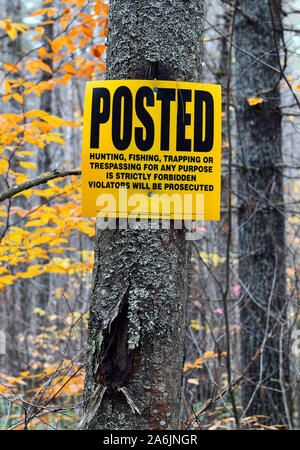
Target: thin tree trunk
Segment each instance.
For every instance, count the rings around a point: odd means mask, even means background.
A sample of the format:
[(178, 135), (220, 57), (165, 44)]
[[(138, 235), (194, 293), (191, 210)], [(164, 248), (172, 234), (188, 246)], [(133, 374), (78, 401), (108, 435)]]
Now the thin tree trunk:
[[(275, 166), (282, 161), (281, 146), (281, 123), (279, 81), (279, 57), (277, 52), (280, 24), (280, 2), (264, 0), (240, 0), (239, 7), (247, 16), (237, 13), (236, 42), (239, 48), (252, 54), (276, 70), (272, 70), (241, 51), (236, 50), (236, 113), (239, 137), (238, 164), (244, 165), (239, 171), (238, 189), (239, 201), (239, 248), (240, 254), (239, 275), (243, 291), (243, 299), (240, 310), (242, 331), (241, 348), (243, 369), (249, 368), (242, 389), (242, 400), (245, 416), (266, 415), (265, 424), (287, 424), (288, 392), (285, 385), (287, 374), (287, 351), (283, 356), (282, 372), (280, 372), (280, 339), (282, 326), (284, 331), (283, 338), (287, 341), (286, 312), (285, 259), (285, 223), (283, 201), (283, 182), (282, 169)], [(263, 98), (263, 102), (250, 107), (247, 99), (253, 97)]]
[[(7, 314), (4, 312), (6, 327), (6, 332), (7, 352), (5, 364), (6, 369), (10, 374), (17, 375), (24, 363), (23, 356), (20, 352), (19, 347), (18, 333), (22, 327), (25, 327), (23, 322), (20, 327), (20, 317), (18, 311), (22, 305), (18, 300), (19, 296), (23, 298), (24, 292), (24, 287), (21, 282), (19, 287), (11, 286), (6, 297), (6, 309)], [(0, 43), (1, 59), (3, 63), (11, 63), (16, 64), (22, 53), (22, 38), (21, 33), (12, 41), (8, 35), (2, 38)], [(1, 1), (0, 6), (0, 19), (11, 19), (16, 22), (22, 22), (22, 7), (20, 0), (12, 0), (10, 1)], [(14, 99), (10, 99), (7, 103), (2, 102), (2, 113), (22, 114), (22, 105)], [(14, 171), (18, 172), (20, 166), (18, 165), (19, 157), (14, 154), (10, 161), (10, 169)], [(19, 206), (24, 207), (24, 201), (20, 196), (15, 203)], [(4, 190), (8, 187), (2, 181), (0, 184), (0, 191)], [(1, 72), (0, 78), (1, 82), (4, 80), (4, 72)], [(16, 78), (21, 75), (11, 74), (9, 78)], [(26, 323), (27, 315), (21, 317)]]
[[(150, 225), (148, 230), (135, 230), (97, 231), (95, 241), (95, 259), (91, 297), (85, 395), (85, 408), (84, 427), (92, 429), (178, 429), (181, 415), (181, 391), (186, 323), (186, 311), (189, 283), (190, 250), (183, 230), (151, 230)], [(106, 79), (142, 79), (151, 78), (198, 82), (201, 68), (202, 42), (203, 1), (161, 0), (111, 0), (110, 5)]]
[[(38, 291), (36, 297), (36, 305), (44, 310), (48, 307), (49, 300), (51, 279), (49, 273), (44, 273), (38, 277), (39, 285)], [(44, 148), (39, 151), (37, 157), (37, 162), (39, 173), (45, 173), (50, 171), (53, 163), (51, 151), (51, 143), (46, 143)], [(40, 97), (40, 109), (50, 114), (52, 113), (52, 90), (45, 90)], [(53, 24), (51, 23), (44, 26), (45, 31), (44, 36), (44, 46), (48, 52), (51, 52), (51, 47), (48, 40), (53, 40)], [(53, 76), (46, 71), (42, 71), (41, 81), (47, 82)], [(52, 59), (47, 57), (42, 60), (52, 69), (53, 68)], [(46, 319), (45, 316), (41, 316), (39, 320), (40, 324), (44, 325)], [(44, 204), (44, 199), (40, 196), (40, 204)], [(47, 22), (47, 16), (44, 14), (44, 21)], [(47, 189), (47, 183), (41, 187)], [(45, 260), (41, 260), (40, 263), (43, 264)]]

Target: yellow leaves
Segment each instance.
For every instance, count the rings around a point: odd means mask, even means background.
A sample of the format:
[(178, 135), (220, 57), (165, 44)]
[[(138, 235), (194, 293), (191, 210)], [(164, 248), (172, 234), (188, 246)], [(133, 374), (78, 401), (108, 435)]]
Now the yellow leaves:
[(12, 97), (17, 101), (21, 103), (22, 104), (24, 103), (24, 99), (23, 98), (20, 94), (16, 93), (13, 93)]
[(6, 170), (9, 166), (9, 165), (8, 161), (4, 158), (3, 157), (0, 161), (0, 175), (6, 171)]
[(11, 19), (3, 19), (5, 20), (0, 20), (0, 28), (1, 28), (6, 31), (9, 36), (12, 40), (15, 40), (17, 36), (18, 31), (25, 33), (29, 28), (27, 25), (17, 23), (13, 23)]
[(285, 82), (283, 83), (283, 87), (287, 87), (289, 84), (290, 83), (292, 82), (293, 78), (292, 76), (288, 76), (287, 78), (287, 82)]
[(28, 278), (32, 278), (45, 272), (44, 271), (41, 267), (43, 267), (40, 265), (32, 265), (34, 266), (29, 266), (28, 270), (25, 272), (17, 272), (16, 277), (24, 278), (24, 279)]
[(290, 217), (288, 218), (288, 222), (292, 223), (296, 223), (296, 224), (300, 223), (300, 219), (299, 218), (295, 216), (296, 217)]
[(88, 272), (91, 270), (92, 264), (83, 263), (77, 262), (72, 263), (70, 258), (54, 257), (50, 261), (49, 263), (44, 265), (44, 271), (48, 273), (58, 273), (71, 275), (75, 273), (79, 273), (77, 274)]
[(203, 363), (208, 359), (209, 359), (222, 356), (227, 354), (226, 352), (218, 353), (214, 353), (216, 352), (208, 351), (210, 352), (205, 352), (202, 357), (197, 358), (193, 363), (187, 362), (184, 365), (184, 372), (186, 372), (191, 369), (196, 368), (203, 368)]
[(36, 74), (38, 71), (42, 71), (43, 70), (51, 74), (52, 74), (52, 70), (50, 66), (46, 64), (43, 60), (39, 59), (33, 59), (35, 60), (31, 60), (27, 61), (26, 65), (26, 69), (32, 73), (32, 74)]
[[(64, 127), (80, 127), (78, 116), (74, 122), (68, 121), (39, 109), (27, 110), (28, 106), (35, 104), (34, 96), (40, 96), (46, 90), (51, 90), (59, 83), (64, 89), (71, 77), (89, 77), (105, 68), (102, 56), (105, 51), (105, 45), (99, 43), (98, 34), (105, 35), (107, 26), (107, 6), (100, 0), (93, 1), (88, 9), (83, 8), (89, 3), (85, 0), (65, 0), (60, 3), (66, 4), (57, 18), (55, 9), (51, 7), (50, 0), (45, 0), (44, 5), (32, 14), (35, 19), (31, 28), (31, 36), (42, 37), (49, 44), (33, 45), (32, 52), (17, 64), (6, 62), (2, 65), (4, 75), (2, 97), (3, 102), (18, 102), (22, 107), (19, 114), (0, 114), (0, 174), (4, 174), (10, 186), (22, 183), (27, 180), (31, 169), (36, 170), (35, 160), (38, 154), (49, 143), (53, 142), (65, 146)], [(60, 179), (45, 186), (19, 193), (25, 200), (31, 196), (39, 196), (47, 200), (49, 207), (39, 206), (38, 210), (34, 210), (39, 202), (24, 201), (21, 207), (12, 202), (11, 214), (22, 220), (20, 227), (10, 227), (1, 241), (0, 250), (0, 283), (1, 289), (19, 279), (29, 280), (43, 272), (76, 274), (76, 282), (90, 272), (93, 262), (93, 252), (79, 252), (69, 244), (70, 237), (80, 232), (93, 237), (95, 230), (95, 221), (81, 218), (80, 203), (80, 177), (71, 177), (69, 182)], [(1, 32), (6, 42), (17, 37), (18, 33), (28, 31), (28, 26), (21, 24), (16, 24), (7, 19), (0, 21)], [(51, 41), (47, 38), (44, 26), (55, 22), (55, 37)], [(9, 167), (9, 163), (12, 153), (17, 157), (18, 165)], [(6, 207), (0, 213), (2, 223), (7, 221)], [(78, 50), (80, 40), (91, 52)], [(49, 80), (40, 78), (43, 71), (49, 76)], [(70, 385), (70, 391), (79, 390), (74, 386)], [(24, 78), (18, 76), (26, 70)]]
[(264, 100), (262, 98), (254, 97), (250, 97), (248, 98), (247, 99), (247, 100), (250, 106), (254, 106), (263, 102)]
[(46, 225), (49, 221), (49, 217), (48, 215), (44, 215), (39, 219), (28, 221), (25, 226), (26, 227), (37, 227)]
[(51, 240), (52, 241), (48, 244), (52, 247), (56, 245), (61, 245), (63, 243), (68, 243), (68, 240), (63, 238), (59, 238), (55, 239)]
[(47, 313), (45, 311), (38, 307), (36, 307), (35, 309), (34, 307), (33, 313), (38, 314), (41, 316), (43, 316)]
[[(42, 234), (38, 235), (37, 232), (34, 237), (31, 241), (31, 244), (36, 246), (44, 244), (49, 244), (51, 241), (51, 235)], [(41, 230), (40, 228), (39, 230)]]
[(34, 194), (41, 196), (39, 197), (47, 198), (51, 197), (53, 195), (57, 194), (57, 190), (54, 188), (51, 188), (47, 189), (36, 189), (34, 190)]
[(2, 290), (4, 289), (6, 285), (11, 285), (15, 279), (17, 277), (10, 275), (5, 275), (1, 277), (0, 278), (0, 290)]
[(43, 136), (43, 139), (47, 141), (59, 143), (65, 145), (65, 143), (64, 139), (61, 138), (53, 134), (51, 134)]
[(5, 90), (6, 94), (11, 94), (12, 90), (12, 80), (5, 80), (4, 83)]
[(11, 63), (5, 63), (7, 64), (3, 64), (4, 68), (9, 71), (12, 72), (17, 73), (18, 71), (18, 69), (16, 65)]
[(52, 259), (50, 263), (45, 266), (45, 271), (48, 273), (57, 273), (68, 274), (69, 272), (68, 270), (70, 266), (70, 259), (68, 258), (62, 258), (56, 257)]
[(25, 168), (30, 168), (36, 170), (37, 170), (37, 168), (35, 164), (34, 163), (24, 162), (19, 162), (19, 166), (20, 165)]
[(217, 266), (225, 261), (225, 259), (224, 257), (220, 257), (218, 254), (214, 253), (199, 252), (199, 255), (202, 260), (206, 263), (208, 264), (212, 264), (213, 266)]
[(4, 267), (0, 265), (0, 275), (2, 275), (4, 273), (8, 273), (8, 272), (7, 268)]
[(78, 222), (77, 226), (80, 232), (81, 231), (83, 233), (88, 234), (90, 237), (94, 235), (94, 226), (91, 227), (92, 224), (89, 222)]
[(197, 330), (198, 332), (201, 328), (197, 320), (191, 320), (191, 327)]
[(51, 115), (47, 115), (43, 117), (44, 120), (51, 125), (52, 125), (53, 128), (55, 128), (63, 126), (70, 126), (79, 127), (79, 125), (71, 121), (67, 121), (59, 117)]
[(43, 118), (48, 115), (47, 114), (45, 111), (41, 110), (30, 110), (32, 111), (27, 111), (24, 115), (24, 117), (30, 118), (33, 117), (39, 117)]

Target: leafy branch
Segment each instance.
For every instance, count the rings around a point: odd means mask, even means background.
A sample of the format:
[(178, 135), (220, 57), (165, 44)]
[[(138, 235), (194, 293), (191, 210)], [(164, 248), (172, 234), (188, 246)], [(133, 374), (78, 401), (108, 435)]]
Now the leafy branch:
[(25, 190), (31, 189), (31, 188), (45, 183), (53, 179), (59, 178), (63, 178), (72, 175), (81, 175), (81, 170), (75, 170), (63, 171), (54, 170), (48, 173), (37, 176), (7, 190), (0, 194), (0, 202), (9, 199), (19, 193)]

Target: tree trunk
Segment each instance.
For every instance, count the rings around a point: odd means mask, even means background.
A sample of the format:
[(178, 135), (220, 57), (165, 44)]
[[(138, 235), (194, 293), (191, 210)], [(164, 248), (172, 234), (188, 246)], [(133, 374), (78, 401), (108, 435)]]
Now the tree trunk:
[[(239, 228), (239, 275), (243, 293), (241, 305), (242, 347), (242, 364), (244, 371), (248, 368), (242, 390), (242, 401), (245, 415), (250, 416), (258, 414), (268, 416), (264, 423), (271, 424), (286, 424), (289, 399), (286, 387), (287, 375), (287, 352), (283, 351), (287, 338), (285, 268), (285, 229), (283, 185), (282, 169), (277, 166), (282, 161), (281, 144), (281, 120), (279, 82), (280, 78), (277, 46), (280, 39), (280, 1), (271, 1), (272, 12), (269, 8), (269, 0), (240, 0), (239, 7), (246, 15), (237, 13), (236, 32), (236, 43), (239, 48), (250, 53), (275, 69), (273, 70), (255, 60), (250, 56), (237, 49), (236, 54), (236, 112), (239, 140), (237, 162), (242, 166), (239, 170), (238, 188), (239, 204), (238, 216)], [(246, 100), (252, 97), (262, 98), (264, 101), (253, 106)]]
[[(186, 323), (186, 310), (189, 282), (190, 249), (183, 230), (152, 230), (149, 225), (148, 230), (97, 230), (95, 241), (95, 259), (91, 297), (85, 395), (85, 406), (84, 429), (178, 429), (181, 415), (181, 391)], [(111, 0), (110, 7), (106, 79), (143, 79), (152, 78), (198, 82), (201, 69), (203, 18), (203, 1), (197, 0), (187, 2), (182, 0)]]

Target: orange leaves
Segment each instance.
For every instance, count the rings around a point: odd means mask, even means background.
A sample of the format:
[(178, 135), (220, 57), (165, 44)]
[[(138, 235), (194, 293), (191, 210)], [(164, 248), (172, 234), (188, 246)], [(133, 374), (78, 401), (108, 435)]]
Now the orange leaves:
[(54, 8), (49, 8), (51, 7), (47, 8), (45, 8), (34, 12), (30, 15), (33, 17), (47, 14), (49, 18), (54, 16), (55, 12), (56, 14), (56, 9)]
[(26, 64), (26, 69), (30, 71), (32, 74), (36, 74), (38, 71), (42, 71), (43, 70), (51, 74), (52, 74), (52, 70), (49, 65), (48, 65), (40, 59), (37, 59), (33, 60), (29, 60)]
[(50, 43), (52, 50), (55, 54), (59, 52), (58, 51), (65, 45), (68, 46), (70, 42), (68, 38), (65, 36), (63, 37), (58, 37), (52, 41), (50, 41)]
[(38, 33), (42, 34), (43, 35), (45, 31), (44, 27), (40, 27), (42, 26), (38, 27), (35, 27), (34, 30)]
[(102, 9), (102, 5), (101, 3), (103, 2), (97, 1), (96, 2), (93, 8), (95, 15), (98, 15), (96, 16), (100, 15)]
[(72, 16), (71, 10), (72, 9), (68, 8), (63, 11), (63, 16), (60, 20), (60, 23), (63, 29), (65, 30), (67, 26), (69, 21), (71, 20)]
[[(3, 63), (4, 75), (2, 97), (3, 102), (19, 102), (18, 114), (0, 114), (0, 173), (7, 181), (11, 187), (21, 183), (38, 174), (36, 163), (39, 152), (43, 152), (46, 146), (53, 142), (59, 145), (65, 145), (64, 131), (65, 127), (80, 127), (78, 123), (48, 113), (39, 109), (27, 110), (28, 105), (39, 104), (35, 96), (39, 97), (46, 91), (52, 91), (58, 84), (62, 93), (70, 79), (80, 77), (87, 79), (106, 69), (102, 57), (105, 50), (104, 40), (100, 36), (105, 36), (107, 24), (107, 7), (102, 0), (61, 0), (65, 7), (57, 15), (57, 10), (51, 6), (51, 0), (45, 0), (42, 7), (32, 13), (33, 20), (30, 32), (36, 41), (29, 52), (16, 64), (9, 62)], [(78, 250), (70, 248), (69, 237), (80, 233), (92, 237), (95, 231), (94, 227), (95, 221), (80, 217), (80, 178), (75, 176), (70, 179), (56, 180), (45, 185), (19, 193), (24, 199), (23, 207), (16, 207), (16, 202), (12, 199), (11, 213), (20, 218), (19, 227), (9, 227), (0, 244), (0, 285), (2, 289), (20, 278), (29, 279), (47, 271), (54, 273), (77, 273), (80, 277), (90, 271), (92, 266), (92, 259), (78, 261)], [(15, 40), (19, 32), (25, 32), (29, 29), (26, 25), (13, 23), (10, 19), (0, 21), (1, 34)], [(49, 24), (55, 24), (53, 37), (49, 40), (45, 27)], [(48, 204), (32, 210), (38, 196)], [(6, 223), (6, 209), (0, 209), (0, 217), (2, 224)], [(82, 51), (81, 45), (92, 51)], [(77, 391), (74, 385), (70, 390)], [(24, 73), (24, 79), (18, 76)], [(44, 265), (39, 265), (44, 259)]]
[(50, 56), (47, 51), (45, 47), (42, 47), (37, 50), (40, 57), (40, 58), (44, 58), (46, 56)]
[[(49, 364), (45, 371), (45, 375), (52, 378), (52, 382), (45, 390), (43, 387), (43, 391), (47, 396), (66, 395), (72, 395), (77, 394), (83, 390), (84, 384), (84, 371), (79, 371), (79, 368), (73, 365), (72, 364), (68, 371), (68, 375), (63, 375), (63, 368), (58, 371), (55, 364)], [(40, 386), (32, 390), (35, 392), (42, 389), (41, 388), (45, 382), (44, 379)], [(44, 340), (48, 340), (50, 336), (44, 333), (44, 335), (39, 337)], [(73, 369), (70, 375), (70, 368)]]
[(95, 47), (91, 48), (91, 51), (93, 55), (94, 56), (98, 58), (102, 58), (101, 57), (104, 52), (106, 48), (107, 47), (103, 44), (99, 45)]
[(261, 98), (253, 97), (249, 97), (251, 98), (247, 98), (247, 100), (250, 106), (254, 106), (258, 104), (263, 102), (264, 100)]
[[(36, 49), (36, 57), (22, 62), (16, 66), (8, 62), (4, 64), (5, 69), (14, 74), (25, 68), (31, 75), (37, 75), (42, 72), (52, 75), (53, 71), (59, 75), (35, 83), (28, 76), (18, 85), (22, 87), (22, 93), (18, 88), (17, 84), (12, 85), (10, 90), (6, 88), (6, 92), (3, 97), (3, 102), (13, 99), (20, 103), (24, 102), (23, 96), (35, 93), (38, 97), (46, 90), (52, 90), (57, 83), (64, 85), (74, 76), (90, 78), (96, 70), (105, 71), (105, 65), (101, 58), (105, 50), (105, 45), (97, 40), (100, 36), (105, 36), (107, 32), (107, 20), (108, 6), (101, 0), (93, 0), (91, 10), (84, 7), (89, 3), (85, 0), (66, 0), (67, 7), (59, 17), (55, 18), (56, 8), (46, 7), (33, 12), (31, 16), (36, 18), (41, 17), (41, 23), (36, 24), (34, 31), (38, 34), (31, 39), (36, 40), (43, 39), (43, 44)], [(0, 20), (0, 26), (9, 34), (11, 38), (15, 39), (18, 31), (26, 32), (29, 28), (25, 25), (13, 23), (10, 19)], [(91, 53), (96, 60), (89, 58), (85, 56), (80, 64), (76, 64), (73, 56), (79, 48), (91, 48)], [(54, 23), (58, 25), (57, 35), (51, 41), (46, 35), (44, 25)], [(50, 48), (43, 47), (45, 39), (49, 43)], [(42, 21), (43, 16), (48, 16), (51, 20)], [(66, 59), (66, 54), (70, 55), (71, 59)], [(50, 65), (46, 58), (53, 61)], [(45, 5), (52, 2), (45, 1)], [(73, 20), (75, 16), (77, 21)]]
[(63, 68), (66, 72), (67, 73), (73, 75), (79, 74), (78, 73), (78, 72), (76, 68), (75, 69), (74, 65), (70, 64), (65, 64), (63, 67)]

